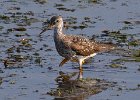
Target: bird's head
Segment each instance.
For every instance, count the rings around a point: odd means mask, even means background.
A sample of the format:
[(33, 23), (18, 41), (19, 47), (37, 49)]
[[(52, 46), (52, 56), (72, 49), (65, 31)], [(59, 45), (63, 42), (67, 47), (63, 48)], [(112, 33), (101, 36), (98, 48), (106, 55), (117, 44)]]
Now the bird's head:
[(44, 29), (43, 30), (40, 34), (44, 33), (46, 30), (54, 28), (62, 28), (63, 26), (63, 20), (61, 16), (53, 16), (48, 23), (48, 26)]

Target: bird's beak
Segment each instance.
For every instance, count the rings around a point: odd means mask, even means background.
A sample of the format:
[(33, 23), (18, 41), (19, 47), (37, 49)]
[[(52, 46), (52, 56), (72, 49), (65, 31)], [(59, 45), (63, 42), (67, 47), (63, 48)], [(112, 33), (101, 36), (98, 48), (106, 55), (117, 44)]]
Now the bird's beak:
[(49, 23), (47, 27), (43, 29), (41, 33), (40, 34), (40, 35), (46, 31), (51, 29), (55, 26), (53, 24)]
[(40, 35), (49, 29), (46, 28), (44, 29), (43, 29), (41, 33), (40, 34)]

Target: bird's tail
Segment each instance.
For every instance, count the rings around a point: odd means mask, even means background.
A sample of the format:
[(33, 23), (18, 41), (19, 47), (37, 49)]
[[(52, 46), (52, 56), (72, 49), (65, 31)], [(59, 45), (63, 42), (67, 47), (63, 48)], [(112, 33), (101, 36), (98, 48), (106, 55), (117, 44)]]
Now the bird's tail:
[(101, 43), (98, 48), (100, 52), (105, 52), (117, 49), (117, 46), (113, 44), (107, 43)]

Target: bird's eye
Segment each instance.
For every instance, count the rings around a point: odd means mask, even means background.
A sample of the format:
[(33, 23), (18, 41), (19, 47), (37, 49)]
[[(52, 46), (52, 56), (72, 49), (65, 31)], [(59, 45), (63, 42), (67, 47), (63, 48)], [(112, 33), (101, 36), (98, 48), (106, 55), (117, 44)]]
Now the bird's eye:
[(56, 22), (59, 22), (59, 20), (56, 20)]

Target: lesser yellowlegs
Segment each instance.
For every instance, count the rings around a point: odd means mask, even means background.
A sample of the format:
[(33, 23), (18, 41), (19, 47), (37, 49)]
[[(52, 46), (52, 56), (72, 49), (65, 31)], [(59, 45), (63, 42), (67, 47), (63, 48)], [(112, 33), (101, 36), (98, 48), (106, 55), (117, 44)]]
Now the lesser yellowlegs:
[[(82, 70), (82, 66), (84, 62), (84, 60), (89, 58), (95, 56), (97, 53), (111, 50), (115, 49), (116, 46), (110, 44), (95, 42), (97, 41), (93, 41), (85, 37), (77, 35), (73, 35), (65, 34), (63, 32), (63, 20), (61, 16), (54, 16), (50, 19), (48, 27), (50, 28), (54, 28), (54, 38), (55, 46), (60, 56), (64, 57), (64, 58), (59, 65), (60, 66), (61, 66), (70, 60), (76, 60), (79, 64), (79, 68), (81, 72)], [(41, 34), (47, 30), (49, 28), (45, 28), (40, 34)]]

